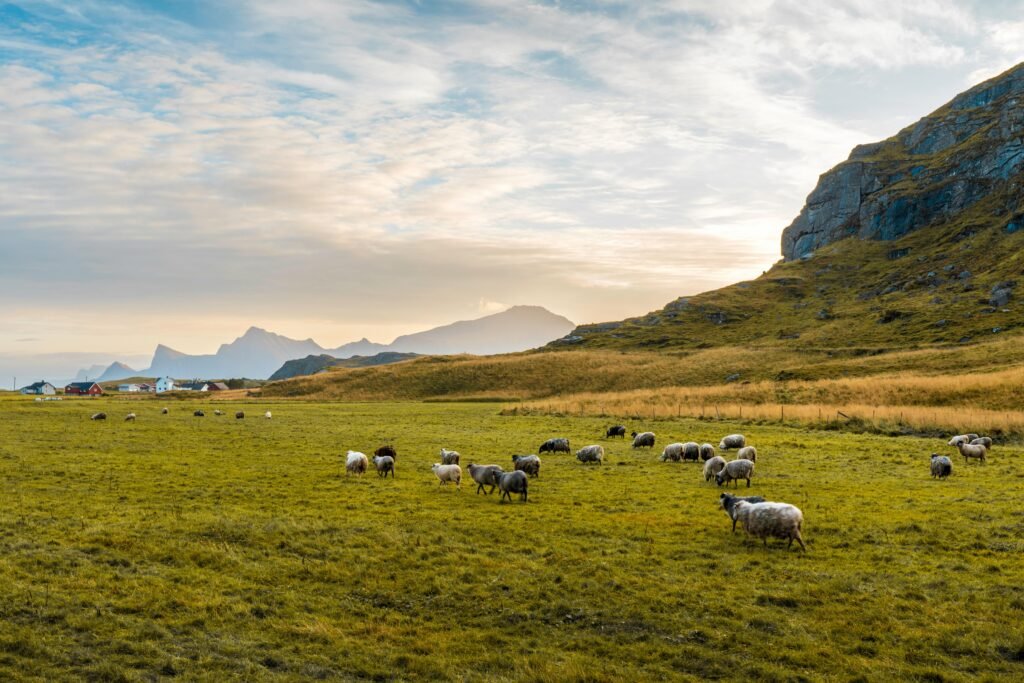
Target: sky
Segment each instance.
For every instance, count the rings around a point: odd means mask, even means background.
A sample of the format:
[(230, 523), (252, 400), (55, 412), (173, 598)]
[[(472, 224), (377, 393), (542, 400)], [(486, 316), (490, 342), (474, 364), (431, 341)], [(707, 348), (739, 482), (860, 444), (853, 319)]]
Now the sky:
[(0, 361), (71, 352), (94, 358), (143, 359), (160, 342), (189, 353), (209, 353), (254, 325), (332, 347), (365, 336), (377, 341), (521, 304), (542, 305), (579, 323), (641, 315), (676, 298), (757, 276), (779, 259), (779, 239), (821, 173), (845, 158), (854, 145), (887, 137), (965, 89), (1024, 59), (1024, 25), (1018, 1), (748, 0), (387, 2), (314, 0), (25, 1), (0, 4)]

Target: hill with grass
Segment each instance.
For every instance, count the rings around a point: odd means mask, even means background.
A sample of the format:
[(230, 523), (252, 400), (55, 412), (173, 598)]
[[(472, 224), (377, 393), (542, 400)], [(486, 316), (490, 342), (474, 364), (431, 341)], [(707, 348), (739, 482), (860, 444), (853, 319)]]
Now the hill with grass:
[(310, 355), (304, 358), (288, 361), (268, 378), (273, 381), (316, 374), (335, 367), (352, 368), (368, 367), (395, 363), (418, 357), (416, 353), (381, 352), (368, 356), (354, 356), (339, 359), (331, 355), (325, 354)]

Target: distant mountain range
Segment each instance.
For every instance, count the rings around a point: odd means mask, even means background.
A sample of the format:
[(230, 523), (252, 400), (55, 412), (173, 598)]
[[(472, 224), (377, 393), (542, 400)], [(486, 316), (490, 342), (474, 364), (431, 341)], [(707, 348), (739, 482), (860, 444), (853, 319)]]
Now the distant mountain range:
[[(158, 345), (148, 368), (136, 370), (118, 361), (107, 367), (95, 366), (81, 370), (76, 378), (112, 381), (134, 376), (214, 379), (240, 377), (256, 379), (268, 378), (289, 361), (325, 356), (331, 360), (321, 360), (319, 369), (340, 360), (355, 357), (377, 357), (377, 361), (367, 361), (364, 365), (393, 362), (396, 358), (386, 354), (431, 354), (442, 355), (463, 353), (486, 355), (519, 351), (539, 347), (572, 331), (574, 323), (539, 306), (515, 306), (503, 312), (468, 321), (461, 321), (413, 334), (400, 336), (389, 344), (380, 344), (364, 339), (332, 349), (324, 348), (311, 339), (296, 340), (252, 326), (240, 337), (228, 344), (222, 344), (215, 354), (191, 355), (177, 351), (162, 344)], [(318, 363), (307, 362), (310, 367)]]

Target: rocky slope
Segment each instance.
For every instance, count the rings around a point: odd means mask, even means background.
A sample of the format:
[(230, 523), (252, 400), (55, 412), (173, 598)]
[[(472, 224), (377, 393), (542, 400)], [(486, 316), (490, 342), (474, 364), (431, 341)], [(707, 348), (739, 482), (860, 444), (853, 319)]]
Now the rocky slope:
[(335, 367), (354, 368), (369, 367), (394, 363), (418, 357), (415, 353), (383, 352), (368, 356), (353, 356), (343, 359), (339, 359), (327, 354), (311, 355), (301, 359), (289, 360), (269, 377), (269, 381), (276, 381), (295, 377), (313, 375)]

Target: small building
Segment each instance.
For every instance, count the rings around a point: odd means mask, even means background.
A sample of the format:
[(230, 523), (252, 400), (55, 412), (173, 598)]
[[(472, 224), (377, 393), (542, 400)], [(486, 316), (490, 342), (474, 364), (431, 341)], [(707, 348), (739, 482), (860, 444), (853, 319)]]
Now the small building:
[(39, 381), (24, 387), (20, 391), (21, 394), (32, 395), (52, 395), (56, 394), (56, 388), (51, 384), (44, 381)]
[(155, 384), (155, 393), (161, 393), (169, 391), (174, 391), (176, 388), (175, 380), (166, 376), (158, 379)]
[(64, 391), (65, 395), (102, 395), (103, 391), (99, 384), (89, 381), (84, 382), (73, 382), (64, 387)]
[(133, 393), (141, 391), (140, 385), (132, 383), (124, 384), (118, 385), (118, 392), (129, 392)]
[(150, 384), (146, 383), (138, 384), (138, 391), (148, 393), (154, 391), (154, 386)]
[(195, 381), (191, 382), (183, 383), (177, 387), (178, 389), (188, 391), (200, 391), (200, 392), (208, 390), (208, 383), (201, 381)]
[(221, 391), (230, 390), (226, 383), (222, 382), (208, 382), (208, 391)]

